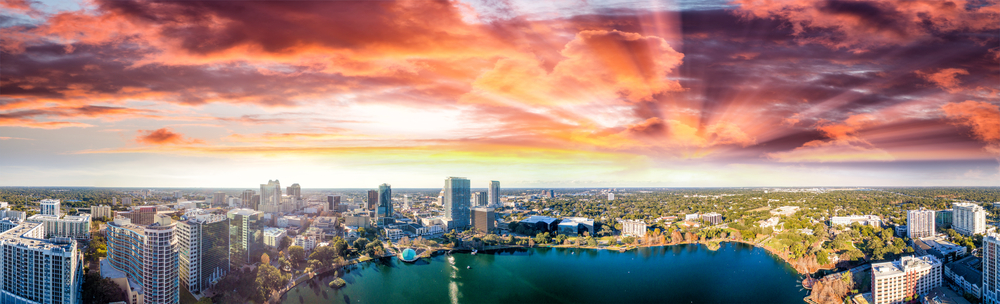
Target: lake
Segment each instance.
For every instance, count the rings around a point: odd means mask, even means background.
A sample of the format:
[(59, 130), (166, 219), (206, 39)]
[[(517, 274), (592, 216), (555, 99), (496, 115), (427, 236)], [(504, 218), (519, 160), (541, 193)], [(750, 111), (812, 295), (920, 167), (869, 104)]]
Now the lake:
[(439, 255), (410, 264), (391, 258), (356, 265), (342, 277), (349, 283), (340, 290), (331, 289), (326, 284), (335, 278), (331, 275), (297, 286), (286, 294), (283, 303), (449, 303), (766, 303), (802, 303), (807, 293), (799, 285), (799, 275), (787, 264), (763, 249), (740, 243), (723, 243), (718, 251), (712, 251), (698, 244), (643, 248), (624, 252), (588, 249), (540, 248), (509, 250), (492, 253)]

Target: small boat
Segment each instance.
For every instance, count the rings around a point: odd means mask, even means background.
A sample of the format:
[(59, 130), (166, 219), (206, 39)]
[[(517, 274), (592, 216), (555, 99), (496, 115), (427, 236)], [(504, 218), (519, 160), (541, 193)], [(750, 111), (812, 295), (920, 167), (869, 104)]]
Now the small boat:
[(467, 266), (467, 269), (471, 269), (471, 266)]
[(473, 249), (474, 250), (470, 253), (473, 255), (476, 255), (477, 254), (477, 250)]

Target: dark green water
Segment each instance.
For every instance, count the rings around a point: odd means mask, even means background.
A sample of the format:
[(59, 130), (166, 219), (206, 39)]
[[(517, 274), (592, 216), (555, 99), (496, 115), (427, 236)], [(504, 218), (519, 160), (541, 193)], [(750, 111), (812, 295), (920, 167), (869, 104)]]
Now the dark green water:
[(798, 276), (790, 266), (761, 249), (739, 243), (724, 243), (717, 252), (700, 245), (686, 245), (646, 248), (624, 252), (599, 250), (536, 248), (477, 255), (465, 254), (442, 255), (409, 264), (394, 258), (358, 265), (343, 277), (349, 284), (339, 291), (326, 287), (332, 276), (316, 279), (315, 283), (299, 285), (286, 294), (284, 303), (461, 303), (801, 303), (807, 293), (799, 287)]

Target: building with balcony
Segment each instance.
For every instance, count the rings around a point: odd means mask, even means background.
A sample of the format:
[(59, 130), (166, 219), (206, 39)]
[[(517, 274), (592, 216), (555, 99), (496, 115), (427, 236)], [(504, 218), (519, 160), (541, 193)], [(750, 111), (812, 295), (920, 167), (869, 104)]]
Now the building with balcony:
[(179, 274), (180, 284), (192, 293), (199, 293), (214, 285), (230, 271), (230, 237), (229, 220), (225, 214), (210, 213), (192, 214), (188, 213), (177, 224), (177, 237), (180, 270)]
[(82, 255), (78, 253), (77, 242), (69, 238), (45, 238), (46, 233), (44, 224), (37, 222), (23, 222), (17, 226), (0, 233), (0, 303), (81, 303), (80, 288), (83, 277), (83, 264)]
[(107, 260), (112, 267), (125, 274), (134, 291), (143, 298), (142, 303), (179, 303), (179, 257), (175, 235), (176, 231), (176, 226), (169, 217), (158, 215), (151, 225), (138, 225), (132, 224), (130, 218), (120, 217), (108, 223), (106, 232), (108, 252)]
[(925, 295), (932, 289), (942, 285), (942, 264), (936, 257), (929, 255), (917, 257), (905, 256), (896, 261), (872, 264), (872, 292), (873, 304), (885, 304), (904, 303), (906, 298), (915, 298)]

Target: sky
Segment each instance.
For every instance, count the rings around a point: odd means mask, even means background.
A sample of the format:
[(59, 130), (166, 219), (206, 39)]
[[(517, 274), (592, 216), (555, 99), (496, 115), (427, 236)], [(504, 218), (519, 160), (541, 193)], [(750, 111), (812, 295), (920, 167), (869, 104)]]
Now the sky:
[(506, 187), (985, 186), (1000, 186), (1000, 1), (952, 0), (516, 1), (296, 1), (0, 0), (0, 186), (201, 187), (253, 187), (272, 178), (310, 188), (374, 187), (385, 182), (401, 188), (440, 187), (447, 176), (469, 177), (476, 188), (498, 179)]

